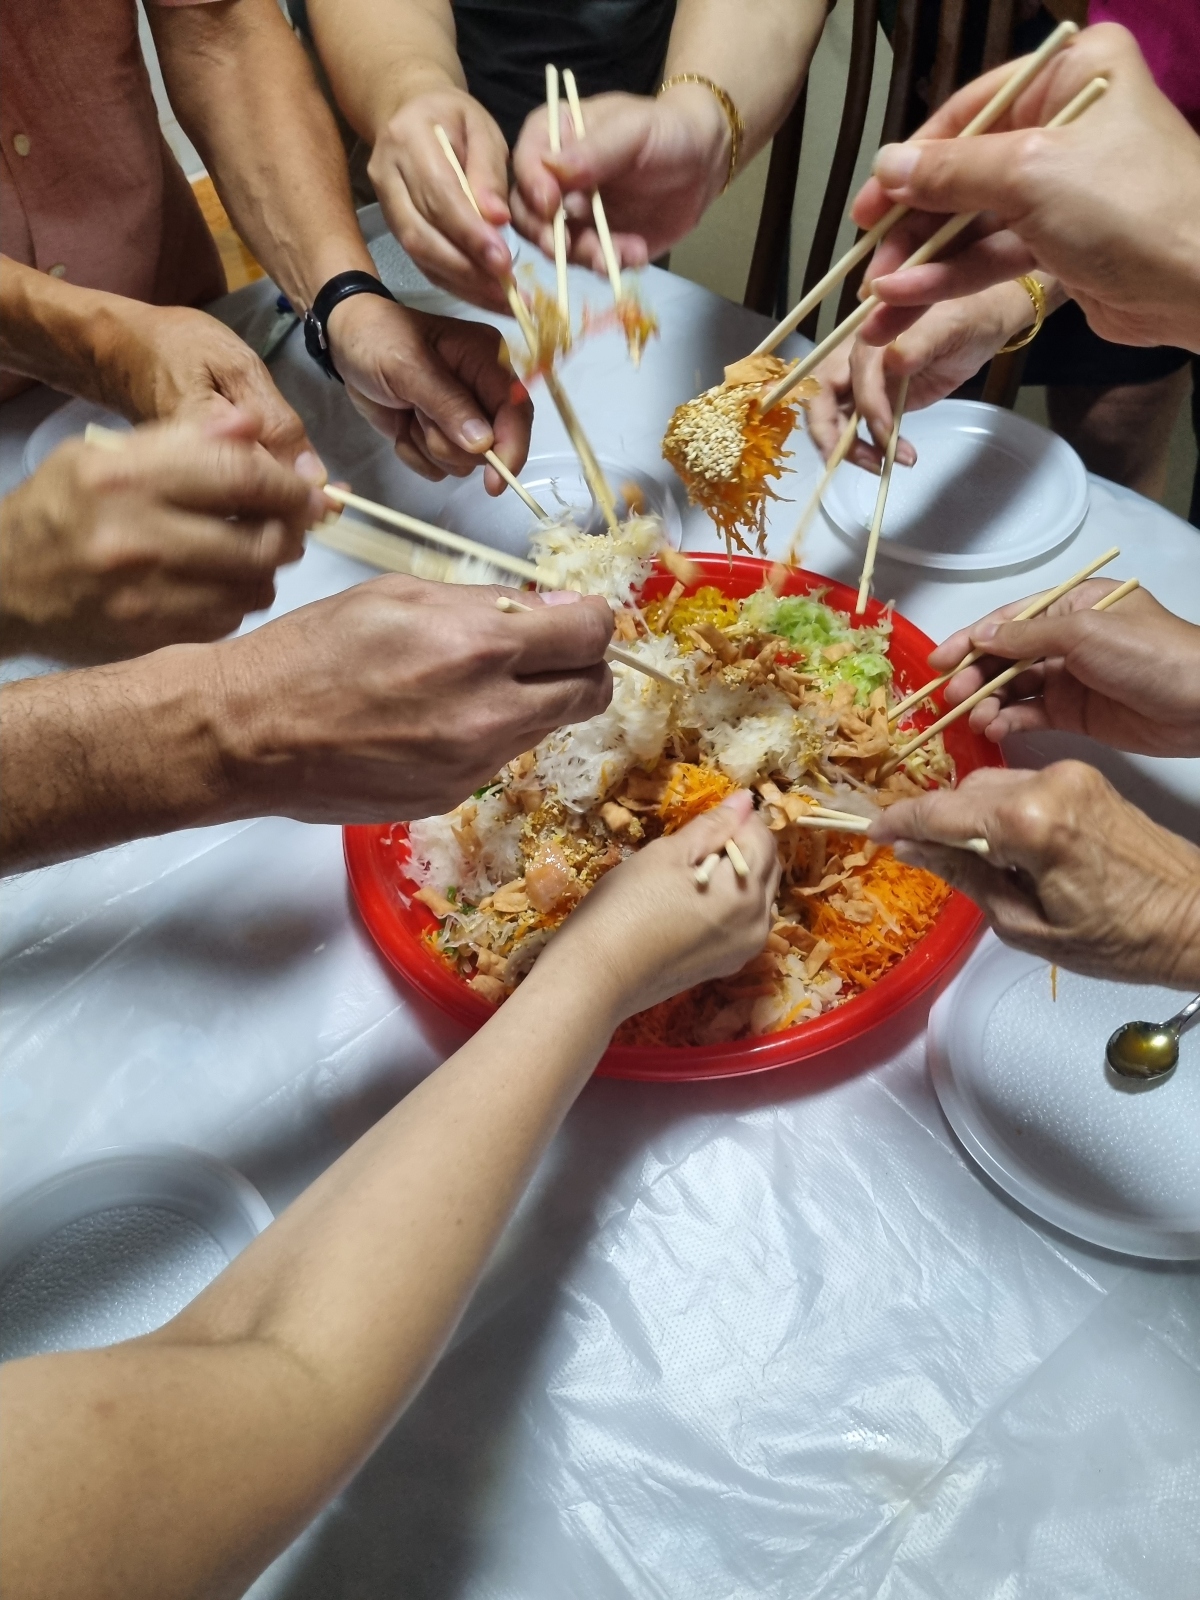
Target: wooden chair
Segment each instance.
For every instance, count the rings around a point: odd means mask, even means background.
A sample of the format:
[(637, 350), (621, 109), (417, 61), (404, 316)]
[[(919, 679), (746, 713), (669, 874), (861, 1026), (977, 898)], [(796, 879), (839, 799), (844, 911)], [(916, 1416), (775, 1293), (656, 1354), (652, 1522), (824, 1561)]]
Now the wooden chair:
[[(881, 144), (904, 139), (963, 82), (1003, 62), (1011, 54), (1015, 0), (897, 0), (892, 29), (893, 64), (880, 140)], [(828, 270), (845, 210), (866, 122), (879, 26), (879, 0), (853, 0), (851, 49), (846, 91), (835, 150), (804, 273), (802, 294)], [(746, 306), (777, 318), (786, 313), (791, 227), (806, 108), (805, 85), (773, 141), (761, 213), (743, 302)], [(1010, 408), (1016, 399), (1025, 352), (993, 359), (983, 397)], [(853, 310), (865, 263), (844, 281), (838, 312), (839, 319)], [(813, 311), (798, 331), (813, 338), (819, 312)], [(918, 60), (930, 61), (929, 71), (914, 82)]]

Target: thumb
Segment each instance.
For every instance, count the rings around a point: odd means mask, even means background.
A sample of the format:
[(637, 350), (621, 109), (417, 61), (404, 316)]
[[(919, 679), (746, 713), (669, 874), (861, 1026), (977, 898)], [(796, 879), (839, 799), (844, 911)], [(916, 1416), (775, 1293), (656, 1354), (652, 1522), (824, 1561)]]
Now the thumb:
[(1048, 136), (1041, 128), (1002, 134), (989, 134), (969, 140), (914, 140), (882, 147), (874, 160), (873, 174), (890, 199), (921, 211), (942, 214), (981, 210), (995, 212), (1006, 222), (1029, 207), (1029, 172), (1037, 150)]
[(603, 187), (611, 179), (625, 174), (633, 167), (644, 146), (646, 130), (639, 118), (615, 117), (586, 134), (583, 140), (570, 144), (558, 155), (546, 155), (545, 163), (558, 179), (564, 191), (580, 189), (588, 191)]
[(1045, 616), (1022, 622), (1014, 621), (985, 623), (972, 630), (972, 643), (994, 656), (1014, 660), (1029, 658), (1053, 658), (1066, 656), (1094, 631), (1098, 618), (1086, 611), (1077, 611), (1054, 616)]

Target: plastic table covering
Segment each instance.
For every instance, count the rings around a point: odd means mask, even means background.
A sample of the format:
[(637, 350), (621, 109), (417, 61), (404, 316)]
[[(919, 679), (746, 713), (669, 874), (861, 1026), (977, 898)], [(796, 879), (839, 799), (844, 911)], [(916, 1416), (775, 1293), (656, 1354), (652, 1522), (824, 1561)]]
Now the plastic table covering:
[[(595, 1081), (566, 1120), (450, 1348), (422, 1393), (355, 1481), (251, 1590), (255, 1600), (556, 1600), (910, 1597), (1184, 1600), (1200, 1578), (1200, 1271), (1125, 1260), (1072, 1242), (1010, 1204), (963, 1156), (942, 1118), (924, 1069), (924, 1005), (854, 1049), (814, 1064), (739, 1082), (671, 1087)], [(142, 841), (7, 882), (1, 900), (0, 1154), (6, 1191), (107, 1146), (178, 1140), (233, 1162), (277, 1210), (457, 1044), (454, 1030), (393, 980), (352, 913), (337, 830), (269, 819)], [(616, 337), (599, 338), (572, 357), (565, 379), (600, 453), (653, 469), (669, 411), (761, 337), (761, 320), (685, 281), (650, 270), (645, 287), (664, 329), (635, 375)], [(935, 637), (999, 602), (1060, 579), (1109, 544), (1175, 610), (1200, 621), (1200, 549), (1195, 532), (1159, 508), (1093, 478), (1091, 512), (1075, 540), (1033, 572), (967, 583), (881, 562), (877, 588)], [(428, 514), (449, 490), (416, 481), (307, 361), (294, 334), (272, 365), (332, 470), (362, 492)], [(1200, 836), (1200, 774), (1189, 763), (1130, 760), (1063, 738), (1038, 738), (1009, 751), (1026, 764), (1085, 751), (1163, 822)], [(279, 611), (362, 580), (365, 569), (315, 546), (280, 583)], [(17, 480), (26, 435), (57, 401), (37, 390), (0, 409), (0, 487)], [(217, 305), (218, 314), (253, 337), (269, 321), (273, 289), (260, 283)], [(806, 563), (853, 582), (857, 559), (825, 522), (811, 532)], [(802, 501), (817, 474), (815, 451), (799, 438), (788, 493)], [(564, 446), (558, 419), (539, 403), (534, 449)], [(771, 545), (781, 549), (796, 508), (779, 505)], [(705, 519), (691, 512), (688, 542), (713, 545)], [(603, 302), (603, 283), (575, 274), (575, 293)]]

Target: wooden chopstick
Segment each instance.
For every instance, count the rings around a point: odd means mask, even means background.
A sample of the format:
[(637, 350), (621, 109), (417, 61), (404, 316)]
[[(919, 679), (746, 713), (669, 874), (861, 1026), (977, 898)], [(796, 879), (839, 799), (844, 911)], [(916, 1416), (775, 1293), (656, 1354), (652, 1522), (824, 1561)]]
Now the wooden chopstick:
[(552, 520), (535, 498), (494, 451), (490, 449), (484, 452), (484, 458), (497, 472), (509, 487), (514, 490), (540, 521)]
[[(624, 294), (619, 265), (600, 192), (596, 189), (592, 196), (593, 218), (615, 301), (620, 301)], [(583, 141), (585, 135), (584, 118), (575, 78), (572, 69), (563, 69), (562, 78), (576, 138)]]
[[(1112, 547), (1054, 588), (1044, 593), (1010, 620), (1020, 622), (1031, 620), (1044, 613), (1054, 603), (1120, 555), (1120, 547)], [(888, 721), (895, 721), (959, 673), (987, 654), (986, 649), (972, 649), (953, 669), (934, 678), (888, 711)]]
[[(757, 355), (772, 352), (877, 245), (911, 209), (898, 203), (890, 209), (818, 282), (751, 353)], [(1073, 22), (1064, 22), (1015, 70), (992, 98), (960, 132), (958, 138), (973, 137), (988, 130), (1011, 105), (1050, 59), (1068, 45), (1079, 31)]]
[[(797, 362), (758, 402), (759, 411), (765, 412), (776, 406), (835, 349), (856, 331), (882, 302), (878, 296), (870, 293), (810, 354)], [(904, 261), (897, 272), (925, 264), (940, 252), (942, 248), (973, 222), (979, 212), (965, 212), (952, 217)], [(1049, 129), (1061, 128), (1076, 119), (1104, 94), (1108, 86), (1107, 79), (1096, 77), (1045, 126)]]
[[(588, 440), (552, 366), (547, 366), (543, 375), (549, 392), (580, 461), (589, 486), (611, 532), (616, 532), (619, 525), (615, 508), (615, 500)], [(537, 333), (528, 308), (510, 272), (502, 284), (512, 313), (521, 329), (533, 361), (538, 359)], [(482, 215), (468, 178), (443, 127), (435, 123), (435, 135), (465, 194), (478, 215)]]
[(459, 535), (337, 487), (326, 485), (321, 491), (337, 504), (351, 508), (458, 553), (476, 558), (492, 566), (514, 574), (527, 581), (539, 582), (537, 568), (531, 563)]
[[(724, 845), (723, 852), (730, 862), (737, 878), (742, 881), (747, 881), (750, 876), (750, 869), (736, 841), (731, 838)], [(722, 852), (718, 851), (709, 854), (692, 872), (693, 882), (700, 888), (706, 888), (721, 859)]]
[[(873, 824), (866, 818), (830, 817), (822, 815), (794, 818), (795, 825), (821, 831), (866, 835)], [(981, 837), (973, 837), (962, 841), (935, 841), (948, 847), (968, 850), (983, 857), (990, 856), (990, 847), (987, 840)]]
[[(558, 309), (568, 328), (570, 324), (570, 312), (567, 267), (566, 238), (566, 214), (564, 205), (561, 201), (553, 219), (553, 245), (556, 274)], [(561, 131), (558, 68), (548, 63), (545, 68), (546, 100), (550, 151), (556, 155), (561, 154)]]
[[(605, 651), (605, 659), (615, 662), (634, 670), (669, 687), (675, 692), (681, 692), (681, 686), (678, 681), (630, 653), (610, 644)], [(495, 603), (497, 609), (505, 613), (530, 612), (533, 608), (509, 596), (498, 596)]]
[(875, 507), (870, 527), (854, 615), (861, 616), (865, 611), (876, 562), (883, 517), (894, 466), (896, 452), (910, 379), (906, 376), (901, 383), (894, 410), (894, 419), (886, 450)]
[[(1021, 673), (1036, 665), (1039, 657), (1021, 659), (1010, 666), (909, 741), (899, 748), (879, 772), (882, 779), (933, 737), (1011, 681)], [(1094, 611), (1105, 611), (1139, 587), (1139, 580), (1131, 577), (1090, 608)]]
[(834, 474), (848, 454), (857, 437), (859, 416), (856, 410), (848, 420), (825, 466), (823, 473), (803, 511), (791, 538), (785, 560), (772, 569), (771, 578), (773, 587), (777, 586), (777, 580), (786, 577), (787, 570), (795, 567), (806, 534)]

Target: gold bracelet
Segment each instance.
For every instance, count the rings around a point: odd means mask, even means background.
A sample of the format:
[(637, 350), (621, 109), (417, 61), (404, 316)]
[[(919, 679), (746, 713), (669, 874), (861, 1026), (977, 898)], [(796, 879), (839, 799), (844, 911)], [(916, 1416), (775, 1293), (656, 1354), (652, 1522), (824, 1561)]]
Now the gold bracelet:
[(1011, 339), (996, 352), (997, 355), (1014, 352), (1030, 344), (1041, 329), (1046, 317), (1046, 296), (1044, 288), (1037, 278), (1031, 275), (1024, 275), (1016, 280), (1029, 296), (1034, 310), (1034, 320), (1031, 327), (1025, 332)]
[(708, 89), (718, 101), (726, 118), (729, 127), (731, 142), (728, 171), (721, 193), (728, 189), (735, 175), (746, 130), (746, 125), (734, 101), (727, 91), (707, 76), (690, 72), (671, 75), (661, 84), (657, 92), (660, 96), (673, 86), (692, 84)]

